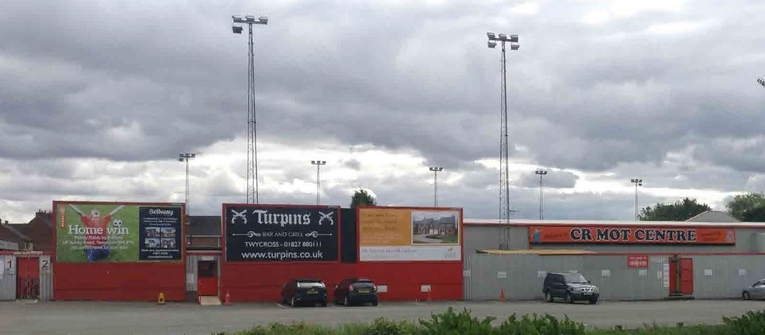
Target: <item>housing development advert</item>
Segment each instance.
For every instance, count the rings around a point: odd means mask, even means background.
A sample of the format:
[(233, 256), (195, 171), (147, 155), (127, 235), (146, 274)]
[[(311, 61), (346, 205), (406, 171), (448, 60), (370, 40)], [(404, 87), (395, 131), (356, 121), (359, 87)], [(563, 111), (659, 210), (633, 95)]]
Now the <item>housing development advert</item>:
[(338, 261), (338, 233), (340, 209), (336, 207), (282, 206), (252, 204), (248, 205), (224, 205), (226, 244), (226, 261)]
[(58, 262), (127, 262), (150, 261), (177, 261), (182, 259), (182, 209), (181, 205), (159, 204), (141, 204), (56, 202), (56, 211), (57, 248), (56, 257)]

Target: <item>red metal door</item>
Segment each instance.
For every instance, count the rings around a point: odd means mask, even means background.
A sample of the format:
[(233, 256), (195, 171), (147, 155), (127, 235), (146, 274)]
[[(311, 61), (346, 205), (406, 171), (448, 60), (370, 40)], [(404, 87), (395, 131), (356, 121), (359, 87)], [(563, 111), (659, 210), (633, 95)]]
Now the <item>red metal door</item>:
[(681, 290), (682, 294), (687, 295), (693, 295), (694, 283), (693, 258), (683, 258), (680, 263), (681, 271), (680, 275), (681, 285)]
[(39, 280), (40, 276), (39, 271), (39, 258), (19, 257), (17, 260), (17, 299), (37, 299), (39, 296)]
[(218, 296), (218, 270), (217, 261), (198, 261), (197, 282), (198, 286), (197, 289), (198, 296)]

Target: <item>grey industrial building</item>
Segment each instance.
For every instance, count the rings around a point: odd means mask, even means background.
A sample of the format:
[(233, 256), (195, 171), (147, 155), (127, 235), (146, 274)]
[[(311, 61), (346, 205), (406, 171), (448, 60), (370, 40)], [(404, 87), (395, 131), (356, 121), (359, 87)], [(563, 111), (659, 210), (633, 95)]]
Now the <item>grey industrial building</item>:
[(512, 220), (505, 222), (490, 220), (465, 219), (463, 230), (465, 300), (495, 300), (502, 296), (509, 300), (531, 300), (542, 299), (542, 280), (547, 272), (579, 272), (600, 288), (601, 300), (651, 300), (669, 298), (740, 298), (743, 288), (765, 277), (765, 223), (742, 223), (723, 212), (709, 211), (683, 222), (621, 221), (560, 221)]

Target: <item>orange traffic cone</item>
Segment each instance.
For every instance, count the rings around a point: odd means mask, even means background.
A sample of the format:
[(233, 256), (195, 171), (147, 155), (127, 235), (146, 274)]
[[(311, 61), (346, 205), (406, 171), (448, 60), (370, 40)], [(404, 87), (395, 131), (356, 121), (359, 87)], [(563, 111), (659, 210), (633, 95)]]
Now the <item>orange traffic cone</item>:
[(504, 288), (502, 288), (500, 294), (500, 298), (498, 299), (502, 302), (506, 301), (505, 300), (505, 292)]
[(160, 292), (159, 294), (157, 303), (160, 305), (164, 305), (165, 303), (165, 298), (163, 292)]
[(229, 306), (231, 304), (230, 300), (230, 296), (229, 292), (226, 292), (225, 298), (224, 300), (224, 304), (225, 306)]

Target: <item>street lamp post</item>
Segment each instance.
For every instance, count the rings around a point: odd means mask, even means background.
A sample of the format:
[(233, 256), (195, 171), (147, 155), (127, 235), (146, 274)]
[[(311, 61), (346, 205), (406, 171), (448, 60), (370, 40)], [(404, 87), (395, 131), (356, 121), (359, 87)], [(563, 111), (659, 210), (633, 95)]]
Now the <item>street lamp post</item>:
[(506, 42), (510, 42), (510, 50), (519, 50), (519, 45), (515, 43), (519, 41), (518, 35), (510, 35), (509, 37), (505, 34), (496, 34), (492, 32), (487, 32), (488, 42), (488, 48), (495, 48), (498, 40), (501, 44), (501, 118), (500, 155), (500, 194), (499, 219), (509, 220), (511, 210), (509, 202), (509, 162), (508, 158), (509, 154), (508, 141), (508, 125), (506, 83), (506, 65), (505, 46)]
[(196, 153), (180, 153), (178, 159), (181, 163), (185, 161), (185, 199), (186, 213), (189, 214), (189, 205), (188, 201), (189, 197), (189, 160), (196, 157)]
[(543, 185), (543, 181), (542, 181), (544, 174), (545, 176), (548, 172), (545, 170), (540, 170), (542, 169), (535, 171), (535, 174), (539, 175), (539, 219), (542, 220), (543, 218), (543, 191), (542, 193)]
[(635, 178), (631, 179), (631, 182), (635, 184), (635, 206), (634, 204), (635, 210), (635, 220), (637, 221), (639, 217), (638, 214), (638, 186), (642, 186), (643, 184), (643, 180), (641, 179), (633, 179)]
[(248, 76), (248, 100), (247, 123), (247, 136), (248, 140), (247, 157), (247, 203), (259, 203), (258, 195), (259, 191), (258, 186), (258, 180), (256, 126), (255, 97), (254, 88), (254, 77), (253, 24), (259, 24), (266, 25), (268, 22), (268, 18), (264, 16), (257, 19), (253, 16), (248, 15), (244, 17), (232, 15), (233, 23), (232, 30), (234, 34), (241, 34), (243, 29), (242, 24), (247, 24), (249, 28)]
[(438, 207), (437, 188), (437, 174), (438, 172), (443, 171), (443, 167), (429, 167), (430, 171), (434, 172), (434, 207)]
[(319, 205), (320, 201), (320, 168), (322, 165), (326, 165), (326, 161), (311, 160), (311, 164), (318, 166), (317, 167), (317, 179), (316, 184), (317, 182), (316, 204)]

